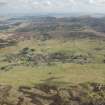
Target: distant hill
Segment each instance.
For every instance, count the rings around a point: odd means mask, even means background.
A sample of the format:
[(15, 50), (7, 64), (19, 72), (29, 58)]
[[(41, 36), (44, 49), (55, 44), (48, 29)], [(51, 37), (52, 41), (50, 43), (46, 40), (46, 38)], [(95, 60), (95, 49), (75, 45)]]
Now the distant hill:
[(105, 34), (105, 17), (94, 17), (86, 15), (85, 16), (73, 17), (62, 17), (56, 18), (58, 17), (44, 16), (39, 16), (41, 17), (35, 16), (30, 16), (14, 17), (4, 20), (6, 21), (1, 21), (0, 27), (0, 31), (3, 32), (11, 33), (14, 35), (11, 37), (16, 38), (23, 37), (23, 38), (27, 37), (25, 38), (34, 37), (32, 36), (40, 38), (45, 37), (45, 39), (48, 38), (61, 38), (59, 37), (68, 38), (75, 37), (79, 38), (88, 37), (105, 37), (104, 32)]

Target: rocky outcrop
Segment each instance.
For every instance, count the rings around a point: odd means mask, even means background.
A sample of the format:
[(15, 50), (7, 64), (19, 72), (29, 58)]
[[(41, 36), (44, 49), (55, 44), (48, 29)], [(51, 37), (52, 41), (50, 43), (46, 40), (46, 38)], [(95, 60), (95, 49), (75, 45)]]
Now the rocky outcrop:
[[(74, 54), (76, 53), (72, 54), (71, 53), (69, 54), (61, 52), (47, 53), (35, 53), (35, 50), (33, 49), (28, 48), (24, 48), (18, 53), (13, 54), (15, 53), (13, 53), (6, 55), (5, 56), (3, 60), (3, 61), (7, 62), (11, 64), (24, 65), (22, 66), (27, 65), (33, 66), (43, 64), (51, 65), (49, 64), (56, 64), (57, 62), (66, 63), (71, 63), (80, 64), (84, 64), (93, 62), (93, 59), (90, 55), (86, 54), (88, 55), (80, 54)], [(10, 65), (8, 66), (10, 67), (14, 65)], [(8, 67), (4, 67), (7, 68), (9, 67), (7, 66)], [(0, 68), (3, 69), (5, 68), (3, 67), (4, 68)]]

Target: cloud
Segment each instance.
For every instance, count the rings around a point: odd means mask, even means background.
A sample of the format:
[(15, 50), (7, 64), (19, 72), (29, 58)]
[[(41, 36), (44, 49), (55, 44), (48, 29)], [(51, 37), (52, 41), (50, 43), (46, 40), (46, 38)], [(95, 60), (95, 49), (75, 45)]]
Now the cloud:
[(18, 12), (34, 12), (34, 13), (38, 12), (42, 13), (43, 12), (75, 12), (73, 11), (78, 12), (78, 11), (83, 12), (105, 12), (105, 0), (0, 0), (0, 7), (4, 7), (4, 10), (0, 10), (0, 12), (4, 11), (8, 11), (9, 13), (9, 11), (13, 12), (11, 11)]
[(0, 7), (2, 7), (8, 4), (8, 3), (4, 1), (0, 1)]
[(95, 5), (99, 6), (99, 5), (103, 6), (101, 5), (105, 5), (105, 0), (89, 0), (89, 3)]
[(68, 9), (72, 9), (72, 7), (76, 5), (76, 4), (75, 0), (39, 0), (41, 1), (37, 0), (30, 0), (32, 1), (29, 0), (28, 5), (29, 5), (34, 9), (38, 11), (43, 11), (52, 12), (50, 11), (56, 12), (60, 11), (64, 12), (62, 11), (67, 11)]

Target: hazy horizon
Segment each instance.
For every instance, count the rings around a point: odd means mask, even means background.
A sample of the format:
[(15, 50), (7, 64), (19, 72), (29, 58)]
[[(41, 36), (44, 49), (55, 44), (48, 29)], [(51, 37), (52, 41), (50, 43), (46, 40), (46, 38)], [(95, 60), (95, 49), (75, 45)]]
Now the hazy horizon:
[(18, 1), (12, 0), (0, 0), (0, 15), (18, 14), (56, 14), (54, 13), (59, 14), (61, 13), (66, 14), (80, 13), (81, 15), (84, 14), (105, 14), (105, 0), (57, 0), (59, 1), (55, 0), (16, 0)]

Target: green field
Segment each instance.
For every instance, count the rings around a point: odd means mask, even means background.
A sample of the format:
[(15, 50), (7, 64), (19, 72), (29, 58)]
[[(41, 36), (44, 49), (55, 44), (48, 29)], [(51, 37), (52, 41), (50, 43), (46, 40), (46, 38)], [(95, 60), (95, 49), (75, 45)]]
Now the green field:
[[(90, 82), (105, 83), (105, 61), (104, 63), (105, 57), (105, 43), (103, 40), (99, 40), (95, 39), (94, 40), (86, 39), (76, 39), (75, 41), (71, 40), (65, 40), (67, 41), (61, 40), (52, 40), (40, 41), (33, 39), (31, 40), (27, 40), (18, 42), (17, 45), (11, 47), (3, 48), (0, 49), (0, 66), (1, 68), (6, 66), (10, 64), (10, 68), (7, 70), (4, 69), (0, 71), (0, 84), (7, 84), (11, 85), (15, 87), (24, 86), (33, 86), (33, 85), (45, 82), (48, 80), (50, 81), (47, 81), (51, 83), (64, 84), (75, 84), (79, 83)], [(90, 54), (90, 59), (89, 57), (90, 62), (88, 63), (84, 63), (82, 64), (78, 62), (70, 62), (72, 63), (65, 62), (67, 63), (59, 62), (54, 62), (50, 65), (42, 64), (38, 63), (40, 64), (32, 66), (30, 65), (21, 65), (13, 66), (12, 68), (12, 64), (16, 63), (20, 63), (20, 61), (18, 62), (12, 62), (10, 63), (6, 61), (3, 61), (6, 55), (11, 54), (15, 54), (17, 53), (22, 49), (27, 47), (31, 49), (34, 49), (34, 54), (42, 54), (58, 52), (62, 52), (65, 54), (74, 54), (74, 56), (82, 55), (86, 57), (88, 57)]]

